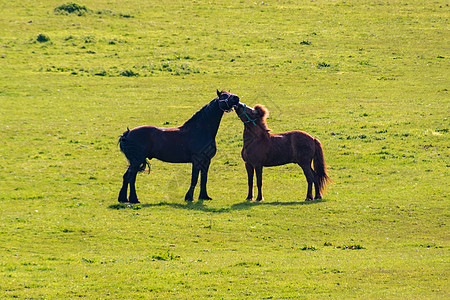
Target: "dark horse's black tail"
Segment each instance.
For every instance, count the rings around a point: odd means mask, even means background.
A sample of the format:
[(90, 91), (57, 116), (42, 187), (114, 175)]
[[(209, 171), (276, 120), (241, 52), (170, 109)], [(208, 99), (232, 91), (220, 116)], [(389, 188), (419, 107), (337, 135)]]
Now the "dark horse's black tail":
[(322, 146), (319, 140), (315, 139), (314, 141), (315, 141), (316, 148), (313, 161), (314, 166), (314, 170), (316, 174), (317, 182), (319, 189), (321, 193), (325, 191), (326, 189), (326, 184), (333, 181), (329, 178), (329, 177), (326, 172), (326, 163), (325, 163), (323, 151)]
[(148, 164), (147, 159), (141, 146), (134, 140), (128, 137), (130, 131), (127, 127), (127, 130), (120, 137), (118, 142), (120, 149), (124, 154), (128, 160), (132, 170), (140, 172), (145, 170)]

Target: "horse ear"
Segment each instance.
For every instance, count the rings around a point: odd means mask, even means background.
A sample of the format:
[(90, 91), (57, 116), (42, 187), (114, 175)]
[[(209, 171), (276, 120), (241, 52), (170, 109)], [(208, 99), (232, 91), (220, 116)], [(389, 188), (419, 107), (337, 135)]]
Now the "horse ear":
[(221, 97), (220, 96), (220, 94), (221, 94), (217, 88), (217, 96)]

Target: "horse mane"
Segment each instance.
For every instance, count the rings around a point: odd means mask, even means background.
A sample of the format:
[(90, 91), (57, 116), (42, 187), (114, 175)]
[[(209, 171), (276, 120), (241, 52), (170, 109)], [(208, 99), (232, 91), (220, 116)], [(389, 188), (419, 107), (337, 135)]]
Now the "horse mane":
[(268, 132), (272, 130), (267, 126), (267, 118), (269, 115), (269, 111), (264, 105), (256, 104), (254, 108), (258, 113), (260, 117), (261, 123), (261, 127)]
[(186, 127), (201, 120), (204, 115), (211, 107), (212, 103), (218, 99), (219, 98), (215, 98), (209, 103), (204, 106), (199, 110), (189, 119), (180, 127)]

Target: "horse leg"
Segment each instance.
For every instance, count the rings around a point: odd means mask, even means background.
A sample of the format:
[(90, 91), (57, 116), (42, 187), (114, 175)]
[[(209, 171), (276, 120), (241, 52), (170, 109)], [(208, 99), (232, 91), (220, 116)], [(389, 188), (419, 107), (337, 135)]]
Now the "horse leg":
[(199, 200), (211, 200), (213, 199), (209, 197), (207, 191), (207, 180), (208, 172), (210, 164), (210, 160), (203, 162), (201, 169), (201, 176), (200, 189)]
[(128, 179), (130, 184), (130, 191), (129, 202), (132, 203), (140, 203), (140, 202), (137, 197), (135, 185), (137, 175), (138, 171), (133, 169), (129, 169), (129, 175)]
[(199, 170), (198, 166), (194, 163), (193, 162), (192, 169), (191, 185), (185, 196), (185, 201), (190, 202), (194, 201), (193, 200), (193, 195), (198, 179), (200, 168)]
[(247, 169), (248, 181), (248, 195), (246, 199), (247, 200), (251, 201), (253, 198), (253, 183), (254, 171), (254, 167), (248, 163), (245, 163), (246, 171)]
[(315, 175), (314, 185), (315, 187), (315, 198), (313, 199), (317, 200), (315, 199), (319, 200), (323, 198), (322, 197), (320, 190), (320, 187), (318, 181), (317, 175)]
[(262, 195), (262, 174), (263, 168), (262, 166), (259, 166), (255, 167), (255, 169), (257, 182), (258, 194), (256, 201), (264, 201), (264, 199)]
[(300, 165), (301, 169), (302, 168), (308, 184), (307, 193), (307, 195), (305, 201), (309, 201), (313, 200), (312, 189), (313, 183), (315, 178), (314, 173), (312, 169), (310, 164), (306, 164), (308, 165)]
[(129, 171), (128, 169), (124, 174), (123, 177), (123, 184), (121, 189), (119, 193), (118, 202), (125, 203), (123, 202), (128, 202), (127, 195), (129, 181), (128, 183)]

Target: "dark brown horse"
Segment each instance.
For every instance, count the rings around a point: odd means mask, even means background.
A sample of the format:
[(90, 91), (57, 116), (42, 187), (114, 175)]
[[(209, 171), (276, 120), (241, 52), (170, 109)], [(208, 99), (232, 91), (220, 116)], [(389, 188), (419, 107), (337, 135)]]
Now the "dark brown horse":
[[(129, 166), (123, 177), (123, 184), (118, 197), (119, 202), (139, 203), (136, 193), (135, 184), (137, 173), (144, 170), (148, 163), (147, 159), (156, 158), (164, 162), (177, 163), (192, 163), (192, 170), (191, 185), (185, 197), (185, 201), (192, 201), (195, 187), (198, 181), (198, 176), (201, 171), (201, 181), (199, 199), (210, 200), (206, 188), (208, 171), (212, 157), (216, 154), (216, 146), (215, 139), (223, 113), (228, 112), (239, 103), (239, 97), (226, 91), (217, 92), (217, 97), (201, 109), (180, 127), (172, 128), (165, 128), (149, 126), (141, 126), (124, 132), (119, 140), (120, 148), (129, 161)], [(130, 185), (130, 194), (127, 200), (127, 193), (128, 185)]]
[[(306, 201), (313, 200), (312, 187), (314, 183), (315, 189), (315, 199), (320, 199), (328, 181), (331, 181), (326, 172), (326, 165), (324, 159), (322, 147), (320, 142), (305, 132), (299, 131), (293, 131), (282, 133), (272, 134), (267, 126), (266, 119), (268, 115), (268, 111), (263, 105), (256, 105), (254, 109), (247, 107), (244, 103), (239, 103), (235, 108), (236, 113), (244, 124), (243, 143), (243, 148), (241, 154), (245, 164), (248, 176), (248, 193), (247, 200), (253, 200), (253, 176), (256, 171), (258, 194), (256, 201), (263, 201), (262, 190), (262, 175), (263, 167), (276, 166), (283, 165), (289, 163), (296, 163), (302, 168), (308, 183)], [(311, 167), (313, 161), (314, 169)]]

